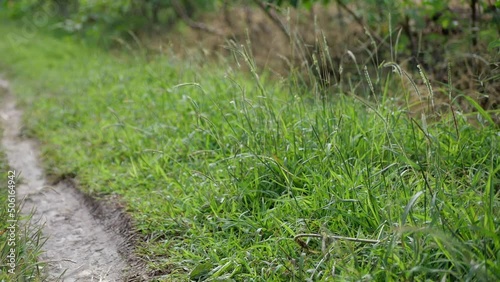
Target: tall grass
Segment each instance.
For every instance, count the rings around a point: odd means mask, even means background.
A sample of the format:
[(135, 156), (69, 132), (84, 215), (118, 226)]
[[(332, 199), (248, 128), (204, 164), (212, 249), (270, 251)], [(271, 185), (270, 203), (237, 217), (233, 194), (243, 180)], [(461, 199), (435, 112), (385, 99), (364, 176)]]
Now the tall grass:
[[(0, 42), (0, 51), (12, 55), (3, 60), (25, 105), (28, 132), (41, 140), (45, 166), (53, 176), (76, 176), (83, 190), (97, 196), (110, 193), (120, 195), (144, 239), (136, 251), (147, 262), (155, 279), (163, 281), (195, 280), (262, 281), (398, 280), (475, 280), (490, 281), (500, 279), (499, 199), (498, 190), (500, 171), (498, 131), (488, 122), (471, 125), (460, 111), (439, 120), (414, 117), (390, 95), (400, 78), (391, 73), (378, 94), (380, 102), (337, 93), (326, 99), (322, 96), (306, 95), (286, 82), (268, 81), (256, 71), (249, 78), (227, 65), (200, 68), (160, 55), (152, 61), (126, 53), (104, 54), (92, 48), (39, 35), (27, 45), (12, 47)], [(250, 55), (243, 49), (235, 49), (237, 55), (253, 67)]]

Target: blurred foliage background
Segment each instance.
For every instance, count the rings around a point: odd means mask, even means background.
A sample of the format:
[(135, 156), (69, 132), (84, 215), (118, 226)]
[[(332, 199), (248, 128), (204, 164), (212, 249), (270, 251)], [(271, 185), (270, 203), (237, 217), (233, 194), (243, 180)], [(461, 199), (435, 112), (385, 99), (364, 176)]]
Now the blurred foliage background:
[[(497, 45), (500, 28), (500, 2), (491, 0), (484, 1), (474, 0), (347, 0), (245, 0), (214, 0), (210, 1), (200, 0), (18, 0), (1, 0), (1, 5), (6, 10), (9, 17), (17, 18), (36, 13), (45, 13), (52, 19), (59, 22), (58, 27), (69, 32), (88, 34), (104, 31), (118, 33), (148, 29), (158, 25), (166, 27), (171, 27), (179, 21), (188, 21), (198, 18), (202, 14), (244, 5), (252, 5), (268, 10), (290, 7), (294, 9), (312, 11), (315, 5), (336, 5), (338, 9), (352, 16), (356, 22), (372, 27), (381, 26), (380, 32), (386, 31), (388, 24), (403, 28), (404, 36), (411, 36), (412, 32), (422, 31), (429, 28), (439, 31), (444, 35), (455, 32), (462, 32), (469, 30), (472, 44), (476, 46), (478, 34), (481, 33)], [(414, 39), (409, 37), (409, 43)]]
[[(334, 88), (338, 88), (336, 92), (347, 93), (366, 76), (358, 69), (367, 66), (370, 75), (377, 78), (374, 82), (375, 90), (379, 86), (383, 63), (389, 61), (396, 63), (419, 78), (419, 64), (432, 81), (448, 85), (452, 82), (454, 96), (467, 95), (473, 97), (484, 109), (497, 110), (500, 104), (500, 69), (498, 61), (500, 50), (500, 1), (486, 0), (288, 0), (83, 0), (0, 0), (1, 16), (5, 18), (19, 19), (38, 27), (47, 27), (59, 34), (98, 44), (107, 48), (136, 45), (150, 52), (164, 50), (166, 46), (180, 56), (192, 58), (194, 53), (206, 57), (220, 58), (222, 53), (226, 58), (232, 51), (227, 42), (238, 42), (247, 46), (258, 68), (281, 78), (289, 78), (291, 74), (303, 84), (327, 92)], [(436, 90), (447, 102), (451, 98), (448, 87)]]

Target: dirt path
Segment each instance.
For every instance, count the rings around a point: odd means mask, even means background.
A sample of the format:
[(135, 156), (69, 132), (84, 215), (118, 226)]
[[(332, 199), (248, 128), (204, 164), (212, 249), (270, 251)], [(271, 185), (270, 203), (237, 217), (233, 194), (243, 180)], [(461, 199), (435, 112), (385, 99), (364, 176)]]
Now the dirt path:
[(16, 108), (14, 97), (9, 94), (1, 96), (1, 92), (8, 93), (8, 83), (0, 78), (0, 119), (4, 129), (2, 144), (7, 156), (11, 169), (15, 169), (21, 176), (20, 184), (17, 188), (17, 199), (26, 199), (21, 213), (26, 214), (35, 209), (33, 222), (44, 224), (42, 233), (48, 238), (43, 248), (44, 252), (40, 260), (51, 262), (48, 266), (48, 281), (123, 281), (125, 276), (123, 272), (128, 265), (118, 252), (125, 242), (123, 237), (105, 228), (103, 224), (92, 215), (89, 206), (85, 204), (84, 196), (71, 185), (62, 182), (54, 186), (48, 186), (38, 162), (38, 155), (35, 142), (20, 136), (22, 112)]

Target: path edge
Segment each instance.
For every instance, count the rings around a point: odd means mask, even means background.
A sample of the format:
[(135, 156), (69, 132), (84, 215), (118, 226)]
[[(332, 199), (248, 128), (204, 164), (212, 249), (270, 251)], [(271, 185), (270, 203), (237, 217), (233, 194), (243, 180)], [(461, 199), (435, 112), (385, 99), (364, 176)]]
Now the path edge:
[[(133, 219), (126, 211), (126, 205), (122, 203), (119, 196), (115, 194), (100, 196), (91, 195), (78, 188), (82, 187), (75, 176), (69, 177), (46, 174), (44, 158), (38, 158), (46, 180), (52, 185), (64, 184), (71, 188), (76, 196), (81, 199), (83, 203), (88, 209), (92, 217), (97, 221), (104, 226), (105, 229), (123, 238), (123, 243), (119, 245), (118, 251), (128, 266), (123, 270), (122, 281), (133, 282), (149, 281), (154, 276), (152, 271), (148, 268), (146, 262), (135, 253), (135, 249), (144, 238), (137, 230)], [(17, 107), (23, 112), (18, 105), (17, 99), (13, 93), (7, 78), (0, 73), (0, 102), (14, 101)], [(40, 141), (34, 137), (29, 137), (23, 136), (24, 139), (29, 139), (33, 144), (36, 151), (40, 152)], [(28, 223), (38, 225), (38, 222), (32, 222)]]

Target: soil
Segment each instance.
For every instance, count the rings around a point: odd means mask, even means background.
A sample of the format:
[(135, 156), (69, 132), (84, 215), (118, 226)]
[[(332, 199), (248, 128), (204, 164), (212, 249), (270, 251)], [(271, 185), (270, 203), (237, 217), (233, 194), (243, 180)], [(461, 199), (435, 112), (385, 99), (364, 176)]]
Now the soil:
[(0, 79), (0, 92), (8, 93), (0, 97), (0, 118), (4, 131), (1, 145), (5, 151), (10, 166), (20, 176), (18, 181), (17, 194), (18, 201), (23, 201), (21, 215), (28, 215), (33, 211), (32, 223), (37, 224), (42, 227), (42, 233), (47, 240), (42, 248), (43, 253), (39, 260), (47, 263), (46, 271), (47, 281), (122, 281), (127, 280), (127, 260), (123, 255), (128, 247), (130, 238), (126, 238), (117, 227), (117, 222), (110, 223), (105, 220), (113, 216), (113, 211), (108, 215), (98, 213), (109, 212), (102, 208), (96, 208), (97, 204), (90, 204), (88, 197), (79, 192), (70, 181), (61, 181), (54, 185), (49, 185), (39, 164), (36, 142), (21, 135), (22, 112), (17, 108), (15, 99), (8, 91), (8, 82)]

